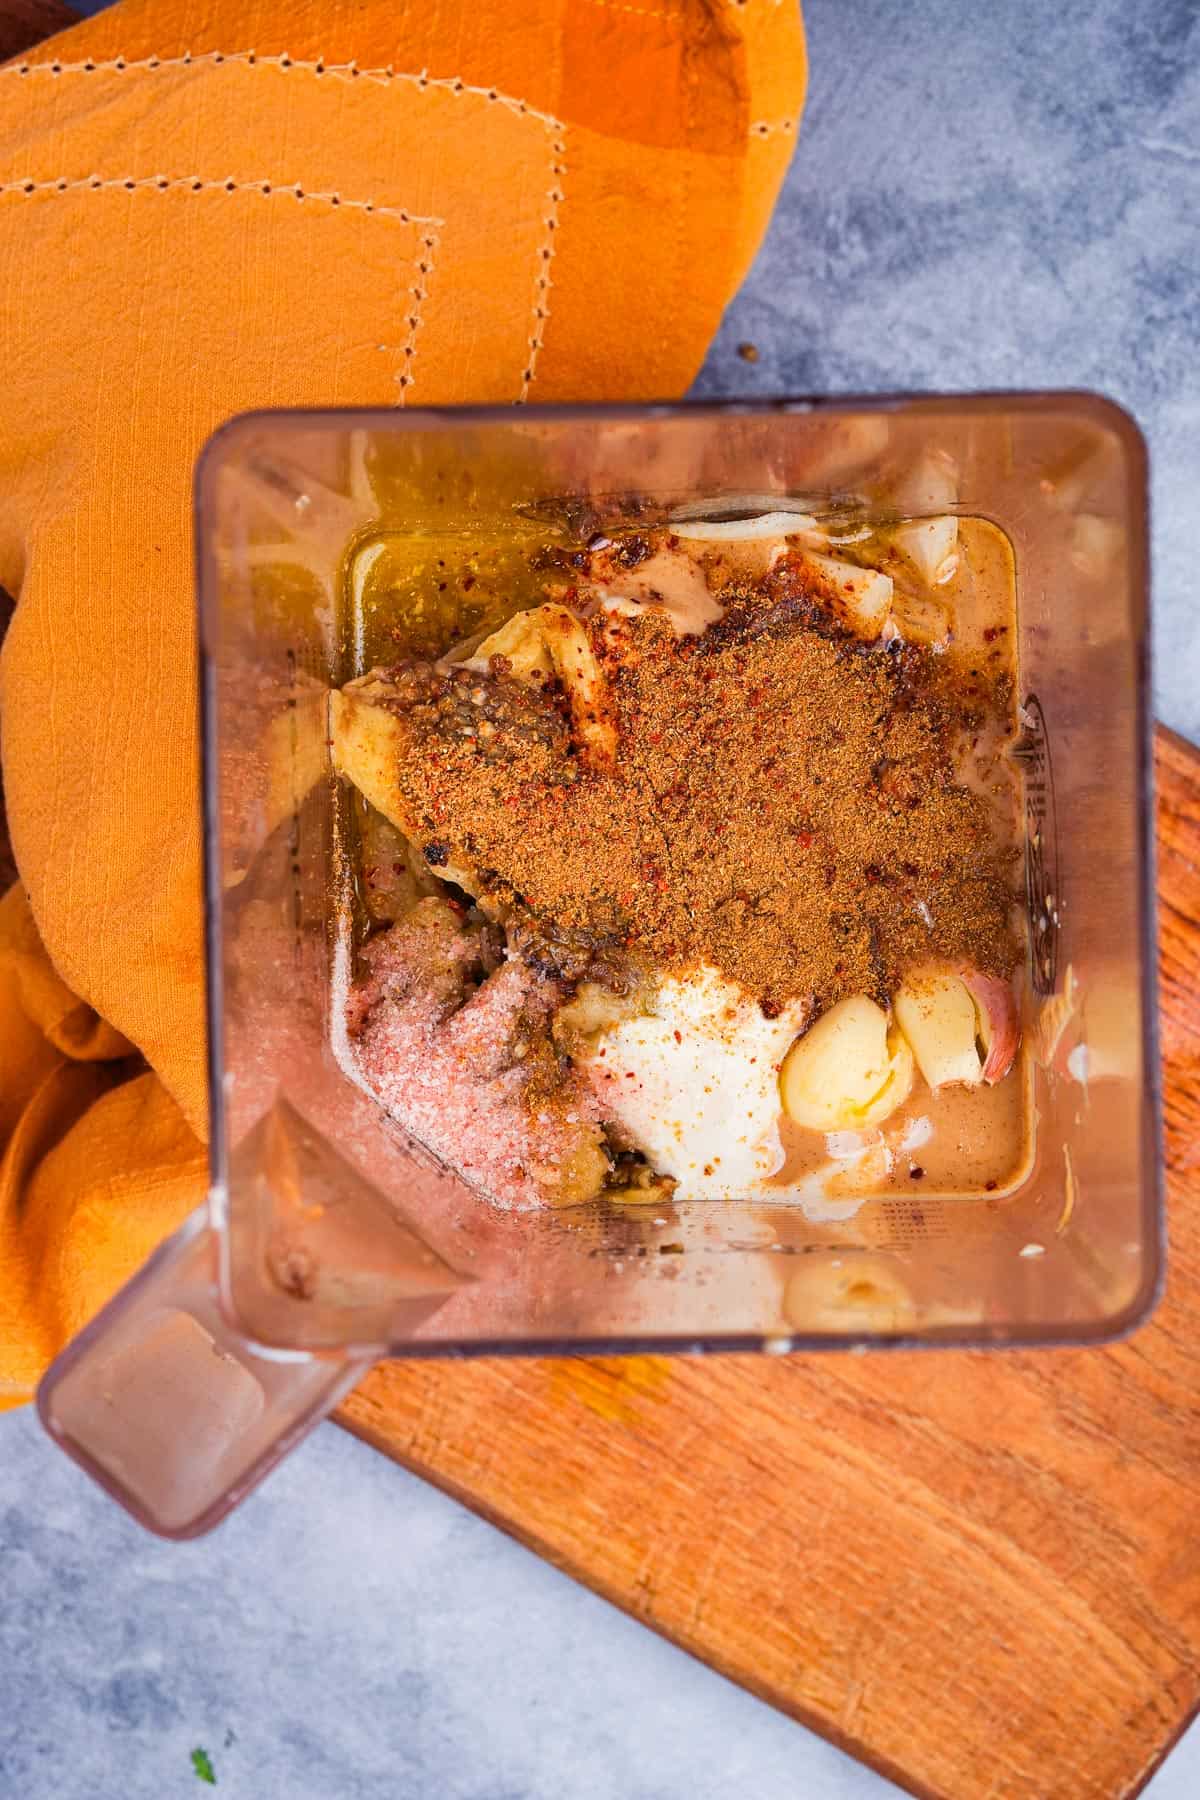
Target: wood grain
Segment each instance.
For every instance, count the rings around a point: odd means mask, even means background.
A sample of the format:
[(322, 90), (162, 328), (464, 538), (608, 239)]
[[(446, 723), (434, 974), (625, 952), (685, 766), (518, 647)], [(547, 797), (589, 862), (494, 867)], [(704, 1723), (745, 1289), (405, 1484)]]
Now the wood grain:
[(346, 1425), (625, 1609), (914, 1792), (938, 1800), (1121, 1800), (1137, 1792), (1200, 1703), (1200, 762), (1197, 751), (1163, 731), (1157, 741), (1161, 991), (1171, 1251), (1167, 1294), (1153, 1320), (1125, 1344), (1095, 1350), (856, 1357), (584, 1360), (392, 1364), (377, 1369), (344, 1407)]

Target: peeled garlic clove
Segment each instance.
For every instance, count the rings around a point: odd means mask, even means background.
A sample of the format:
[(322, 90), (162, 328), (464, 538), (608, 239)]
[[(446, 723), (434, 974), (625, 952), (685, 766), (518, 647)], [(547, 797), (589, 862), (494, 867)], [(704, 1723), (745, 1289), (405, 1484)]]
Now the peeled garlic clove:
[(616, 752), (616, 731), (606, 682), (582, 622), (566, 606), (552, 603), (516, 615), (479, 645), (474, 656), (462, 666), (488, 674), (492, 655), (502, 655), (507, 659), (511, 676), (526, 682), (540, 682), (556, 675), (564, 688), (575, 733), (590, 761), (610, 764)]
[(1070, 554), (1073, 562), (1087, 577), (1098, 579), (1113, 573), (1118, 563), (1125, 544), (1125, 532), (1117, 521), (1089, 513), (1080, 513), (1072, 526)]
[(920, 455), (904, 472), (892, 487), (892, 499), (900, 511), (912, 514), (931, 514), (938, 513), (955, 504), (959, 497), (957, 471), (953, 460), (946, 451), (930, 450)]
[[(386, 677), (371, 673), (329, 693), (329, 737), (332, 747), (331, 753), (334, 770), (352, 783), (374, 808), (415, 845), (419, 835), (417, 820), (408, 813), (396, 775), (407, 746), (400, 719), (382, 703), (396, 690)], [(451, 881), (473, 895), (479, 885), (473, 871), (447, 860), (435, 868), (438, 879)]]
[(587, 759), (597, 765), (610, 765), (616, 758), (617, 734), (607, 682), (596, 658), (584, 626), (568, 608), (557, 605), (546, 605), (539, 609), (542, 633), (554, 670), (564, 688), (575, 734)]
[(917, 1308), (910, 1292), (901, 1279), (896, 1261), (883, 1254), (849, 1254), (827, 1252), (801, 1258), (786, 1282), (782, 1303), (785, 1320), (797, 1332), (904, 1331), (915, 1325)]
[(985, 1051), (982, 1069), (982, 1080), (990, 1086), (1002, 1079), (1012, 1066), (1020, 1040), (1020, 1029), (1015, 998), (1011, 983), (1007, 980), (970, 969), (963, 971), (962, 979), (972, 998), (977, 1014), (977, 1033)]
[(526, 682), (548, 679), (554, 671), (542, 627), (542, 613), (547, 609), (540, 608), (517, 614), (480, 643), (474, 654), (463, 666), (481, 673), (489, 672), (490, 658), (495, 655), (503, 655), (510, 665), (509, 672), (515, 679)]
[(851, 996), (832, 1007), (791, 1048), (780, 1071), (780, 1090), (785, 1112), (797, 1125), (824, 1133), (876, 1124), (889, 1116), (907, 1097), (913, 1077), (913, 1057), (904, 1039), (889, 1031), (887, 1014), (866, 996)]
[(902, 594), (895, 597), (887, 629), (908, 642), (922, 644), (936, 651), (944, 651), (949, 645), (952, 633), (950, 610), (939, 601)]
[(415, 824), (403, 805), (396, 774), (404, 748), (404, 736), (400, 720), (382, 704), (392, 690), (386, 679), (372, 673), (330, 693), (329, 735), (332, 743), (332, 759), (335, 770), (349, 780), (378, 811), (409, 838), (414, 834)]
[(915, 520), (896, 526), (890, 535), (892, 546), (907, 561), (928, 584), (935, 585), (953, 573), (955, 565), (950, 560), (955, 556), (958, 534), (958, 520), (951, 515)]
[(839, 621), (860, 638), (871, 640), (879, 637), (890, 614), (893, 600), (893, 584), (890, 577), (876, 570), (866, 569), (812, 552), (804, 552), (803, 565), (819, 576), (826, 590), (830, 607)]
[(983, 1078), (983, 1064), (977, 1045), (980, 1024), (975, 1001), (964, 980), (953, 973), (909, 977), (894, 997), (893, 1004), (897, 1024), (910, 1046), (920, 1072), (931, 1089), (954, 1083), (977, 1087)]

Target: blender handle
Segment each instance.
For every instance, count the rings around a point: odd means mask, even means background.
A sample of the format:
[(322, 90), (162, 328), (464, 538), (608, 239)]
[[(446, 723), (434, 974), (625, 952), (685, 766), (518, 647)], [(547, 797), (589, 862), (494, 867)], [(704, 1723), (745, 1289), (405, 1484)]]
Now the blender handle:
[(149, 1530), (174, 1540), (199, 1536), (225, 1517), (358, 1381), (375, 1358), (317, 1356), (254, 1344), (232, 1327), (221, 1312), (218, 1294), (218, 1235), (206, 1207), (192, 1215), (53, 1362), (38, 1387), (39, 1416), (54, 1441)]

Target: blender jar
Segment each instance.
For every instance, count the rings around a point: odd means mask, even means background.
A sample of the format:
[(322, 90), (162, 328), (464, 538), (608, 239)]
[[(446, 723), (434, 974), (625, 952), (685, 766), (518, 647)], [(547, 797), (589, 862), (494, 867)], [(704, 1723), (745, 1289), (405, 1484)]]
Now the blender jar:
[[(211, 1199), (56, 1360), (38, 1394), (43, 1421), (61, 1445), (152, 1530), (182, 1538), (209, 1528), (382, 1356), (1095, 1342), (1130, 1328), (1150, 1309), (1161, 1273), (1153, 998), (1145, 455), (1138, 428), (1113, 404), (1085, 393), (783, 402), (773, 405), (259, 413), (232, 420), (207, 445), (197, 475), (197, 508), (211, 1127)], [(885, 519), (950, 513), (987, 519), (1007, 534), (1016, 569), (1019, 707), (1029, 953), (1021, 994), (1036, 1113), (1033, 1161), (1014, 1189), (982, 1200), (888, 1195), (839, 1220), (758, 1199), (500, 1213), (398, 1128), (357, 1080), (345, 1052), (342, 1010), (362, 922), (353, 882), (355, 809), (329, 762), (328, 691), (395, 655), (396, 626), (410, 647), (442, 649), (467, 592), (514, 594), (529, 580), (529, 551), (615, 501), (641, 518), (856, 506)], [(934, 458), (943, 490), (924, 497), (911, 476)]]

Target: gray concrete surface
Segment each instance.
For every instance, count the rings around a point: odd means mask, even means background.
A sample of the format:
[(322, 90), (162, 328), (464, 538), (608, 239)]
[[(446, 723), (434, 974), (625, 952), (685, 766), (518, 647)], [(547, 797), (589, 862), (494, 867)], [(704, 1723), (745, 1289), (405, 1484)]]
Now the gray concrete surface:
[[(27, 1413), (0, 1416), (0, 1795), (5, 1800), (160, 1800), (200, 1793), (189, 1753), (203, 1746), (230, 1800), (790, 1800), (881, 1800), (896, 1790), (610, 1609), (459, 1508), (327, 1426), (214, 1539), (179, 1549), (144, 1538), (52, 1450)], [(796, 162), (763, 255), (728, 317), (698, 384), (704, 394), (923, 387), (1091, 385), (1126, 402), (1146, 428), (1154, 461), (1158, 706), (1168, 723), (1200, 737), (1200, 637), (1195, 628), (1190, 536), (1200, 469), (1196, 371), (1200, 233), (1200, 7), (1185, 0), (967, 6), (960, 0), (808, 0), (813, 83)], [(1191, 1800), (1200, 1790), (1200, 1727), (1195, 1728), (1147, 1789), (1149, 1800)], [(759, 346), (754, 366), (735, 355), (742, 339)]]
[[(1193, 538), (1200, 473), (1200, 7), (1195, 0), (1009, 0), (987, 7), (954, 0), (810, 0), (805, 7), (813, 78), (797, 153), (765, 245), (710, 352), (696, 390), (705, 395), (1087, 387), (1107, 393), (1130, 409), (1148, 437), (1152, 463), (1156, 701), (1159, 717), (1187, 736), (1200, 738), (1200, 656)], [(735, 348), (743, 340), (757, 345), (758, 363), (741, 363)]]

